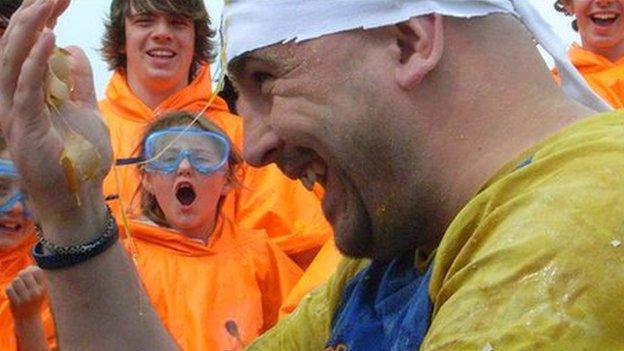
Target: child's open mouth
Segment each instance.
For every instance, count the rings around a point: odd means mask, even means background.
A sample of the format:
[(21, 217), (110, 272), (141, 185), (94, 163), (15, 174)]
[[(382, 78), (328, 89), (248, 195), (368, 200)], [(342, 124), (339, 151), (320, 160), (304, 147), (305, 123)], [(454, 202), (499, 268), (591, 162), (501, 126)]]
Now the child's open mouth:
[(190, 206), (195, 200), (197, 196), (192, 184), (185, 182), (178, 184), (176, 191), (176, 197), (180, 203), (184, 206)]

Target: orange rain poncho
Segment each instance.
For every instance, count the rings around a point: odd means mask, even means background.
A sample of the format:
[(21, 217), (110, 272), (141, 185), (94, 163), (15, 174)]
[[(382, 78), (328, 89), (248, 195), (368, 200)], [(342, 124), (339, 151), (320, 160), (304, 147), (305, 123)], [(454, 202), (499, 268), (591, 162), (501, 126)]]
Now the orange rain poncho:
[[(10, 309), (8, 298), (5, 291), (8, 286), (20, 271), (33, 263), (30, 253), (35, 241), (34, 234), (18, 246), (18, 247), (7, 252), (0, 250), (0, 350), (5, 351), (18, 351), (17, 340), (13, 330), (14, 322)], [(42, 308), (42, 319), (49, 346), (53, 349), (56, 347), (55, 331), (51, 313), (47, 301)]]
[[(219, 216), (215, 229), (207, 245), (190, 239), (175, 231), (144, 222), (131, 221), (130, 227), (134, 237), (125, 239), (126, 248), (134, 255), (139, 274), (157, 312), (172, 335), (184, 351), (225, 350), (238, 350), (277, 322), (279, 308), (285, 297), (301, 276), (301, 269), (269, 240), (264, 232), (259, 230), (243, 230), (234, 226), (230, 221)], [(225, 326), (228, 321), (236, 327), (241, 340), (228, 333)]]
[[(224, 201), (222, 212), (232, 219), (242, 228), (265, 229), (268, 235), (283, 251), (305, 269), (316, 253), (331, 235), (331, 228), (322, 214), (318, 198), (313, 192), (309, 192), (298, 182), (288, 179), (273, 165), (257, 169), (245, 165), (241, 173), (243, 186), (230, 193)], [(115, 158), (127, 158), (136, 156), (136, 149), (148, 124), (158, 116), (166, 112), (176, 110), (186, 110), (195, 113), (201, 110), (207, 103), (210, 97), (211, 87), (210, 73), (208, 67), (203, 67), (197, 76), (187, 87), (170, 97), (153, 110), (146, 106), (131, 90), (124, 75), (118, 70), (113, 76), (106, 90), (106, 98), (99, 104), (110, 131)], [(136, 166), (117, 166), (118, 183), (113, 169), (104, 182), (105, 195), (119, 194), (127, 209), (139, 182), (139, 177)], [(223, 99), (217, 97), (205, 114), (225, 131), (239, 149), (242, 149), (242, 123), (240, 117), (230, 114)], [(138, 199), (133, 202), (133, 213), (137, 214)], [(114, 210), (120, 209), (116, 201), (109, 201)], [(335, 267), (327, 267), (330, 272)]]
[[(590, 51), (584, 49), (576, 43), (573, 43), (568, 54), (571, 61), (585, 79), (593, 91), (602, 97), (611, 106), (616, 109), (624, 108), (624, 58), (621, 58), (614, 63), (605, 57)], [(557, 82), (559, 83), (558, 71), (554, 68), (553, 73)]]
[(301, 278), (285, 300), (280, 310), (280, 319), (294, 311), (303, 297), (315, 288), (325, 282), (335, 272), (338, 265), (341, 261), (343, 257), (339, 252), (335, 246), (335, 242), (333, 237), (326, 242), (310, 265), (306, 270)]

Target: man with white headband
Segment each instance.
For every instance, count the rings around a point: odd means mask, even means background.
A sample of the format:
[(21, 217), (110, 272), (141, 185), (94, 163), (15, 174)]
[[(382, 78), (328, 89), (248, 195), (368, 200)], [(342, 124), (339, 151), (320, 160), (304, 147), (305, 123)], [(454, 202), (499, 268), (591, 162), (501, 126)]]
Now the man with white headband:
[[(361, 261), (346, 261), (328, 286), (312, 294), (289, 319), (260, 338), (251, 349), (268, 350), (402, 350), (569, 349), (589, 347), (605, 350), (624, 343), (618, 331), (624, 326), (612, 311), (624, 312), (624, 303), (617, 303), (605, 291), (620, 291), (624, 285), (610, 278), (624, 274), (624, 268), (607, 264), (619, 255), (617, 247), (622, 234), (619, 211), (624, 209), (619, 171), (624, 170), (623, 143), (612, 139), (624, 133), (622, 114), (607, 114), (570, 125), (596, 113), (566, 98), (554, 84), (532, 41), (534, 35), (565, 68), (564, 50), (524, 0), (513, 3), (509, 1), (269, 1), (230, 1), (225, 10), (225, 36), (230, 74), (239, 94), (238, 108), (245, 121), (245, 158), (256, 167), (273, 162), (294, 179), (313, 169), (326, 192), (322, 207), (335, 232), (337, 246), (348, 256), (373, 260), (360, 271)], [(606, 109), (604, 103), (579, 83), (577, 72), (567, 71), (573, 97), (597, 109)], [(531, 35), (516, 16), (535, 32)]]
[[(292, 314), (249, 347), (254, 350), (400, 350), (619, 349), (624, 344), (621, 293), (624, 289), (622, 255), (624, 196), (624, 116), (619, 112), (590, 117), (597, 112), (566, 98), (553, 83), (528, 31), (510, 12), (519, 10), (525, 23), (538, 23), (522, 5), (501, 1), (343, 1), (230, 1), (225, 10), (229, 68), (240, 95), (238, 106), (245, 119), (245, 158), (256, 166), (274, 162), (293, 179), (314, 173), (326, 190), (322, 208), (335, 229), (337, 246), (349, 257), (328, 284), (310, 294)], [(101, 195), (101, 176), (80, 183), (81, 207), (65, 186), (63, 172), (56, 159), (36, 150), (59, 150), (60, 140), (47, 123), (51, 111), (44, 105), (41, 86), (54, 37), (49, 31), (33, 32), (58, 14), (63, 4), (59, 1), (29, 0), (17, 15), (20, 20), (10, 24), (0, 49), (0, 60), (6, 67), (0, 74), (0, 123), (42, 226), (43, 238), (57, 247), (82, 249), (79, 255), (60, 250), (37, 252), (39, 265), (48, 266), (52, 260), (59, 269), (46, 269), (61, 349), (176, 349), (148, 305), (131, 263), (117, 243), (108, 246), (107, 214)], [(75, 75), (74, 104), (63, 105), (60, 114), (98, 148), (103, 157), (101, 168), (110, 165), (110, 146), (99, 125), (84, 55), (72, 50)], [(586, 91), (570, 71), (566, 91), (585, 104), (604, 109), (604, 103)], [(553, 37), (534, 33), (541, 40)]]

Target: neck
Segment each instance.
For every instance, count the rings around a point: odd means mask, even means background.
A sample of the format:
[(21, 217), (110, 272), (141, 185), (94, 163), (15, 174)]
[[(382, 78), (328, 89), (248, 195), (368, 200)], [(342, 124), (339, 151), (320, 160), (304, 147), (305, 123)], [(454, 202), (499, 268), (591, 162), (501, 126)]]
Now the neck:
[[(561, 129), (596, 112), (566, 98), (554, 83), (545, 64), (529, 40), (510, 40), (513, 46), (499, 49), (479, 47), (470, 50), (480, 39), (464, 41), (466, 46), (452, 44), (445, 47), (445, 68), (437, 72), (432, 89), (423, 88), (418, 106), (422, 109), (423, 104), (429, 99), (428, 110), (423, 113), (434, 117), (427, 121), (427, 145), (413, 145), (421, 149), (412, 151), (417, 155), (428, 155), (434, 162), (430, 161), (422, 177), (429, 180), (431, 192), (426, 203), (431, 220), (427, 224), (425, 230), (432, 244), (430, 248), (435, 247), (451, 222), (485, 182), (504, 165), (520, 155), (524, 151)], [(453, 99), (435, 93), (441, 91), (451, 92)], [(492, 41), (498, 47), (503, 46), (503, 40)], [(444, 34), (451, 42), (454, 32)], [(459, 75), (463, 83), (457, 83)]]
[(201, 242), (205, 245), (207, 243), (215, 229), (216, 223), (216, 218), (213, 218), (212, 220), (205, 224), (201, 226), (196, 228), (192, 228), (178, 229), (183, 235), (190, 239)]
[(587, 45), (583, 41), (583, 48), (589, 51), (593, 52), (606, 58), (612, 62), (617, 62), (620, 58), (624, 57), (624, 43), (622, 44), (607, 48), (592, 47), (591, 45)]
[(147, 80), (141, 79), (130, 72), (127, 72), (127, 78), (128, 84), (135, 95), (148, 107), (153, 110), (157, 108), (160, 104), (171, 96), (183, 89), (190, 83), (185, 80), (174, 82), (168, 82), (164, 80)]

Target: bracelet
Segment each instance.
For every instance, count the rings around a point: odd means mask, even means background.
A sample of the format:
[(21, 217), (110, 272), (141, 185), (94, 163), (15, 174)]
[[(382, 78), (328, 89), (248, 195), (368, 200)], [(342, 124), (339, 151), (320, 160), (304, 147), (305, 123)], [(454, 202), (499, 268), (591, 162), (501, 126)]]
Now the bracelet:
[[(107, 217), (105, 229), (101, 236), (89, 243), (69, 246), (60, 246), (52, 243), (43, 237), (41, 229), (38, 225), (36, 228), (36, 235), (39, 241), (34, 247), (32, 254), (38, 266), (43, 269), (57, 269), (69, 267), (76, 265), (92, 258), (100, 254), (113, 245), (117, 240), (119, 236), (117, 225), (109, 207), (107, 205)], [(44, 252), (44, 247), (48, 252)]]

